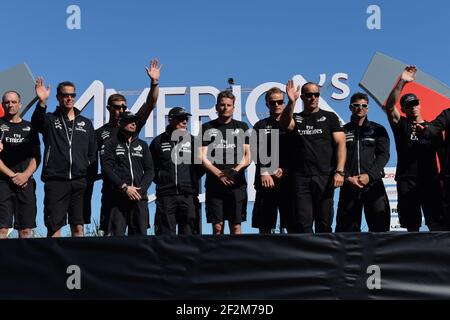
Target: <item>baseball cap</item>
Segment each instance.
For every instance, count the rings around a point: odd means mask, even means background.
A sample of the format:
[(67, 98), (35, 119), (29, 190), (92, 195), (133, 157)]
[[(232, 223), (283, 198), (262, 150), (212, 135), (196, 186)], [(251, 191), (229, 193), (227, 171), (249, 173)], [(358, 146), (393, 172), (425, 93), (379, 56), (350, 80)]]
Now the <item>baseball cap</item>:
[(405, 107), (409, 105), (414, 102), (419, 102), (419, 100), (415, 94), (411, 93), (406, 93), (408, 94), (403, 95), (400, 100), (400, 105), (403, 107)]
[(134, 122), (139, 120), (139, 117), (130, 111), (123, 111), (119, 116), (119, 122), (124, 123), (129, 123)]
[(177, 118), (189, 116), (193, 116), (191, 114), (186, 111), (183, 107), (173, 107), (169, 112), (168, 117), (171, 118)]

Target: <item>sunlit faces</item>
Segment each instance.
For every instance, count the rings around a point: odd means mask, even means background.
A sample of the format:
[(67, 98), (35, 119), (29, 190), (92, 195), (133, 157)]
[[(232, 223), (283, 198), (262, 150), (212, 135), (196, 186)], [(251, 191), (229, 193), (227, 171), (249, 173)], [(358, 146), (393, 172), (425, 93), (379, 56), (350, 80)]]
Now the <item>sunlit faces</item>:
[(182, 116), (180, 117), (174, 117), (170, 119), (170, 126), (175, 130), (187, 130), (187, 127), (189, 119), (188, 116)]
[(278, 115), (281, 114), (284, 109), (285, 105), (284, 100), (284, 94), (282, 93), (272, 93), (269, 97), (267, 101), (267, 105), (269, 109), (270, 114), (274, 115)]
[(421, 105), (419, 100), (415, 100), (401, 107), (402, 110), (408, 118), (416, 119), (417, 118), (421, 116)]
[(366, 116), (368, 112), (368, 101), (364, 99), (358, 99), (350, 105), (350, 109), (352, 113), (352, 115), (358, 117), (358, 118), (362, 118)]
[(234, 103), (233, 99), (225, 97), (220, 99), (216, 106), (216, 110), (218, 113), (219, 118), (226, 118), (224, 119), (232, 118), (234, 110)]
[(120, 114), (127, 109), (126, 102), (127, 101), (121, 100), (115, 100), (117, 101), (112, 101), (110, 105), (107, 106), (107, 108), (110, 113), (110, 118), (118, 120)]
[(318, 108), (319, 105), (320, 89), (317, 85), (314, 84), (310, 84), (305, 87), (304, 88), (301, 97), (305, 109), (314, 109)]
[(414, 120), (418, 118), (420, 118), (420, 108), (421, 110), (420, 101), (418, 100), (416, 100), (406, 105), (401, 108), (404, 113), (405, 113), (406, 117)]
[(65, 86), (61, 87), (61, 92), (57, 95), (57, 99), (61, 107), (70, 109), (74, 107), (75, 99), (76, 95), (75, 88), (71, 86)]
[(10, 93), (6, 93), (2, 102), (3, 105), (5, 110), (6, 114), (10, 116), (13, 116), (17, 114), (21, 107), (20, 99), (18, 95), (14, 92), (8, 92)]
[(137, 129), (137, 121), (129, 121), (131, 122), (126, 122), (121, 125), (124, 131), (130, 133), (135, 133)]

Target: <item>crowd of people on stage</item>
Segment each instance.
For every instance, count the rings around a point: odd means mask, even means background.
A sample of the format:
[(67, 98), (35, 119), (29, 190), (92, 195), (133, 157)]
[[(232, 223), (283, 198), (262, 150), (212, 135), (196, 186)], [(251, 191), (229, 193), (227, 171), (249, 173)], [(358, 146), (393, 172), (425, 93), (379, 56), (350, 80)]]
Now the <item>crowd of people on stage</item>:
[[(126, 98), (120, 94), (112, 94), (108, 99), (109, 122), (94, 131), (93, 123), (75, 108), (76, 85), (68, 81), (60, 83), (55, 91), (58, 105), (54, 111), (47, 112), (47, 101), (51, 93), (50, 85), (45, 85), (43, 78), (36, 78), (35, 89), (38, 100), (30, 122), (20, 117), (21, 97), (19, 92), (10, 89), (1, 95), (4, 114), (0, 121), (0, 238), (7, 238), (9, 228), (16, 228), (20, 238), (29, 238), (36, 225), (36, 185), (33, 175), (41, 163), (44, 188), (44, 220), (48, 237), (60, 237), (62, 228), (69, 223), (72, 237), (84, 236), (84, 225), (91, 222), (91, 203), (95, 181), (102, 179), (100, 221), (99, 229), (109, 236), (146, 235), (150, 226), (147, 192), (153, 182), (156, 186), (156, 211), (154, 215), (154, 230), (156, 235), (175, 234), (201, 234), (201, 205), (198, 199), (201, 177), (205, 175), (205, 207), (207, 222), (211, 224), (213, 234), (224, 234), (226, 220), (231, 234), (241, 234), (241, 224), (247, 219), (247, 186), (245, 171), (252, 161), (256, 163), (255, 183), (256, 195), (252, 216), (252, 226), (262, 234), (270, 233), (275, 228), (279, 213), (280, 228), (290, 233), (332, 233), (334, 214), (334, 190), (340, 188), (335, 232), (360, 232), (363, 208), (370, 233), (390, 231), (391, 210), (383, 181), (384, 169), (390, 158), (390, 139), (385, 127), (368, 119), (369, 96), (359, 92), (352, 95), (349, 102), (350, 121), (343, 126), (336, 114), (319, 108), (320, 86), (312, 81), (296, 88), (292, 79), (288, 80), (284, 91), (276, 87), (266, 91), (265, 100), (270, 116), (257, 122), (251, 130), (246, 123), (233, 118), (235, 97), (231, 91), (220, 91), (216, 101), (217, 118), (202, 125), (200, 135), (194, 136), (187, 130), (191, 114), (181, 107), (170, 108), (166, 130), (148, 144), (138, 136), (157, 103), (161, 66), (155, 58), (146, 69), (150, 82), (150, 89), (145, 102), (136, 114), (128, 111)], [(396, 176), (400, 225), (410, 231), (419, 231), (422, 224), (422, 211), (429, 231), (450, 231), (450, 108), (443, 111), (435, 120), (428, 122), (421, 117), (421, 99), (411, 92), (401, 95), (404, 85), (415, 80), (416, 68), (408, 65), (402, 73), (383, 107), (395, 139), (397, 154)], [(294, 108), (299, 98), (303, 101), (303, 111), (295, 113)], [(39, 133), (45, 146), (41, 156)], [(403, 116), (395, 106), (399, 100)]]

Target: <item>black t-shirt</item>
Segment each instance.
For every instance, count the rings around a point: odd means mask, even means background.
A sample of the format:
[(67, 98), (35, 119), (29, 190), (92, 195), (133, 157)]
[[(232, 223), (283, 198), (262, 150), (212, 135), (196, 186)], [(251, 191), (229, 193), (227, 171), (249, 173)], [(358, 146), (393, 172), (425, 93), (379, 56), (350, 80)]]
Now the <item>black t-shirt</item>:
[[(15, 172), (22, 172), (26, 170), (33, 156), (33, 151), (39, 148), (40, 144), (37, 131), (33, 130), (31, 123), (27, 121), (23, 120), (19, 123), (15, 123), (9, 122), (3, 119), (0, 119), (0, 137), (5, 149), (0, 154), (0, 158), (9, 169)], [(0, 174), (0, 179), (8, 179), (5, 175)]]
[[(245, 155), (245, 144), (249, 144), (248, 130), (248, 126), (246, 123), (232, 119), (232, 121), (226, 124), (221, 123), (216, 119), (202, 125), (202, 146), (207, 146), (209, 159), (214, 166), (221, 170), (231, 169), (237, 166), (242, 160)], [(242, 170), (236, 178), (234, 187), (238, 187), (246, 184), (244, 172)], [(219, 183), (222, 185), (218, 179), (209, 173), (207, 173), (206, 182), (206, 186)]]
[[(433, 138), (422, 137), (418, 137), (413, 129), (413, 124), (404, 117), (401, 117), (397, 124), (391, 124), (396, 144), (397, 158), (396, 180), (410, 177), (422, 179), (434, 179), (438, 176), (438, 171), (436, 155), (436, 151), (444, 146), (443, 138), (440, 134)], [(423, 124), (428, 124), (428, 122), (424, 122)]]
[[(256, 137), (256, 139), (251, 141), (257, 141), (257, 152), (255, 164), (256, 164), (255, 179), (255, 186), (259, 187), (261, 182), (261, 169), (272, 167), (272, 162), (264, 163), (260, 157), (261, 148), (266, 148), (262, 152), (264, 157), (271, 158), (278, 156), (278, 168), (288, 169), (290, 161), (289, 147), (291, 147), (293, 140), (292, 141), (293, 134), (280, 128), (279, 121), (271, 117), (268, 117), (257, 122), (253, 128), (253, 133)], [(278, 145), (273, 146), (271, 142), (272, 138), (272, 134), (274, 134), (274, 130), (278, 130)], [(278, 155), (273, 154), (271, 153), (278, 151)]]
[(306, 114), (303, 112), (294, 114), (293, 118), (295, 122), (295, 144), (292, 148), (293, 158), (293, 170), (298, 174), (306, 176), (325, 175), (329, 175), (332, 171), (336, 169), (336, 155), (333, 134), (335, 132), (343, 132), (343, 127), (335, 113), (319, 109), (316, 113)]

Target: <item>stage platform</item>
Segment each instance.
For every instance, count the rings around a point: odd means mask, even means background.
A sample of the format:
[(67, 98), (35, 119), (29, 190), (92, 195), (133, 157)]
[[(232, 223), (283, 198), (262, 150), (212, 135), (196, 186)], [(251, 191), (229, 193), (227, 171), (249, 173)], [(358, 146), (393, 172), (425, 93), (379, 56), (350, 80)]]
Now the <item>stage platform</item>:
[(0, 299), (164, 299), (175, 300), (306, 299), (450, 299), (450, 232), (425, 233), (391, 233), (373, 234), (369, 233), (297, 235), (187, 236), (164, 236), (105, 238), (15, 239), (0, 241)]

